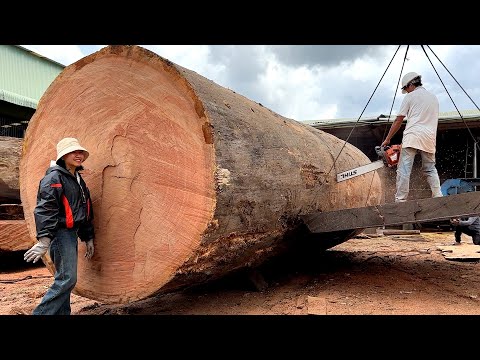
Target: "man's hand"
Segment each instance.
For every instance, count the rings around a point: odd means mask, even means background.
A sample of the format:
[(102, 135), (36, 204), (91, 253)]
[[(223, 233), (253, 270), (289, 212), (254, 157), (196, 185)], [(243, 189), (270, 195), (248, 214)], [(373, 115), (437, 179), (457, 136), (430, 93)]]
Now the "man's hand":
[(450, 223), (453, 225), (458, 225), (459, 223), (459, 219), (457, 218), (452, 218), (451, 220), (450, 218)]
[(390, 144), (390, 140), (385, 139), (382, 143), (381, 146), (382, 147), (386, 146)]
[(85, 258), (90, 259), (91, 259), (94, 253), (94, 246), (93, 239), (92, 239), (86, 242), (86, 249)]
[(38, 239), (38, 243), (31, 247), (24, 255), (24, 259), (28, 262), (32, 261), (33, 259), (33, 263), (36, 263), (47, 251), (49, 247), (51, 241), (50, 238), (46, 237), (42, 237)]

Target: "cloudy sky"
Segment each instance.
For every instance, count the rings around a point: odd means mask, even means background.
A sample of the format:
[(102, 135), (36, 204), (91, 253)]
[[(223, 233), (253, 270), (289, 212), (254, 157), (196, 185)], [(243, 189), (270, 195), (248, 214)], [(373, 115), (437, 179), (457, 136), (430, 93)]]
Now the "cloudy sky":
[[(348, 118), (361, 119), (391, 114), (396, 115), (403, 97), (399, 88), (402, 75), (412, 71), (421, 74), (424, 86), (439, 96), (440, 112), (473, 110), (480, 106), (480, 45), (423, 45), (383, 45), (140, 45), (179, 65), (194, 71), (224, 87), (228, 88), (286, 117), (299, 121)], [(21, 45), (66, 66), (100, 49), (106, 45)]]

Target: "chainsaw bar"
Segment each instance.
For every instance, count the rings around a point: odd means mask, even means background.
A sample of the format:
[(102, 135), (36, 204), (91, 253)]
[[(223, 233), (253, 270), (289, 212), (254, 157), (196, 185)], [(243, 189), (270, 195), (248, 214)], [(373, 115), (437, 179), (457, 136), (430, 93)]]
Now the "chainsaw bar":
[(337, 174), (337, 182), (339, 182), (350, 179), (357, 176), (376, 170), (385, 166), (385, 164), (383, 160), (377, 160), (379, 161), (372, 162), (368, 164), (352, 169)]

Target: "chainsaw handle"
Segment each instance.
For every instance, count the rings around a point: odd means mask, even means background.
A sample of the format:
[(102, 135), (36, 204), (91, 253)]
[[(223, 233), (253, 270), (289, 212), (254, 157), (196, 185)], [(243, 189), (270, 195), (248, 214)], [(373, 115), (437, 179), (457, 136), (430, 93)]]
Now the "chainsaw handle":
[(383, 158), (384, 156), (384, 152), (390, 148), (391, 147), (387, 145), (385, 146), (375, 146), (375, 150), (378, 156)]
[(391, 146), (387, 145), (385, 146), (376, 146), (375, 149), (377, 153), (377, 154), (385, 163), (388, 167), (392, 167), (396, 166), (399, 160), (400, 153), (401, 149), (401, 145), (393, 145)]

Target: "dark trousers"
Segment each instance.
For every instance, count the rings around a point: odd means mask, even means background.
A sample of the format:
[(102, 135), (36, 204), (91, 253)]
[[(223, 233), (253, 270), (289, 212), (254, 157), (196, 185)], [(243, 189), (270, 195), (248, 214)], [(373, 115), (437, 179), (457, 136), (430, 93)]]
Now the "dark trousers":
[(480, 245), (480, 233), (476, 231), (472, 230), (468, 227), (456, 226), (455, 231), (455, 238), (456, 242), (460, 242), (461, 240), (461, 234), (463, 233), (472, 237), (473, 243), (476, 245)]

